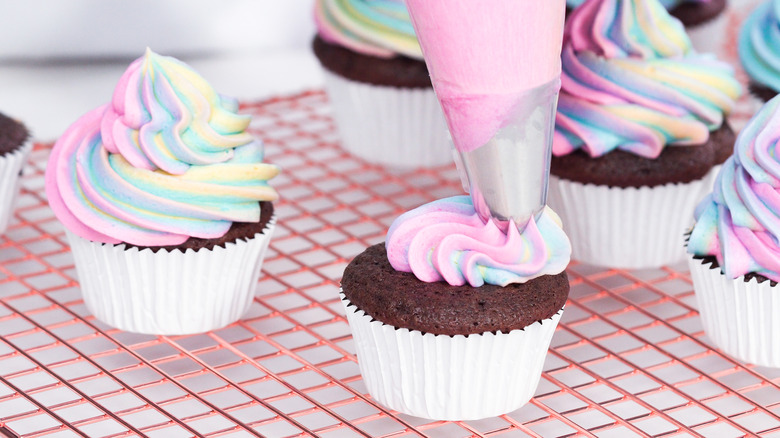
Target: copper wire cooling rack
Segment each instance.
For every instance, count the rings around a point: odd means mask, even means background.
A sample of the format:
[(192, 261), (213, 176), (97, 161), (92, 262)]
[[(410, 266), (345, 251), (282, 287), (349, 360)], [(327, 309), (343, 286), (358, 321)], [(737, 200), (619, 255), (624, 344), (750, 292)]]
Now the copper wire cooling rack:
[(244, 106), (244, 111), (254, 115), (253, 131), (266, 142), (267, 161), (281, 165), (285, 172), (274, 181), (283, 199), (276, 204), (279, 220), (251, 311), (239, 322), (215, 332), (191, 336), (159, 337), (122, 332), (100, 323), (86, 311), (62, 228), (45, 202), (43, 172), (49, 152), (48, 145), (37, 145), (22, 179), (22, 194), (10, 229), (0, 242), (0, 431), (6, 436), (158, 436), (168, 438), (191, 436), (446, 437), (601, 436), (780, 436), (780, 371), (742, 364), (715, 350), (704, 336), (686, 266), (636, 271), (597, 268), (575, 262), (570, 266), (571, 295), (547, 359), (536, 397), (522, 409), (501, 417), (469, 422), (440, 422), (399, 415), (373, 402), (361, 380), (348, 327), (337, 296), (340, 275), (349, 260), (369, 245), (383, 240), (388, 225), (401, 212), (430, 200), (462, 192), (455, 167), (397, 172), (366, 164), (340, 150), (325, 95), (319, 90)]

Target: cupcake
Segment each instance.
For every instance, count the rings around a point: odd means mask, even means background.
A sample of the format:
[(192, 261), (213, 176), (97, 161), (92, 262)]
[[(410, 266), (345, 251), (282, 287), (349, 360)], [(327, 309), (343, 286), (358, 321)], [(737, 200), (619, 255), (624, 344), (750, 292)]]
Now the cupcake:
[(315, 0), (315, 20), (318, 31), (313, 43), (314, 52), (324, 69), (325, 87), (332, 105), (334, 119), (341, 135), (342, 146), (351, 153), (372, 163), (397, 167), (436, 166), (450, 163), (452, 159), (447, 130), (438, 102), (434, 93), (425, 63), (404, 3), (400, 0), (377, 2), (362, 0)]
[(0, 113), (0, 234), (6, 231), (13, 212), (16, 198), (19, 191), (19, 176), (29, 154), (32, 148), (32, 144), (29, 140), (29, 133), (23, 124)]
[(410, 415), (440, 420), (472, 420), (500, 415), (518, 409), (533, 396), (540, 377), (545, 356), (568, 295), (569, 284), (564, 270), (569, 261), (570, 245), (556, 214), (548, 208), (521, 232), (514, 226), (505, 234), (492, 221), (482, 222), (467, 195), (432, 202), (399, 216), (389, 230), (385, 244), (374, 245), (358, 256), (347, 266), (342, 281), (342, 298), (353, 335), (361, 374), (371, 396), (381, 404)]
[[(727, 0), (660, 0), (660, 2), (671, 15), (679, 20), (685, 26), (694, 47), (698, 50), (706, 52), (720, 52), (722, 45), (726, 42), (724, 38), (726, 27), (727, 16), (724, 12), (727, 5)], [(586, 0), (567, 0), (567, 10), (575, 9)]]
[(738, 49), (740, 61), (750, 80), (750, 91), (765, 102), (773, 98), (780, 90), (780, 35), (778, 31), (780, 27), (778, 20), (780, 12), (780, 3), (773, 1), (766, 1), (757, 8), (744, 22), (740, 31)]
[(561, 216), (571, 239), (573, 258), (591, 264), (624, 268), (655, 267), (684, 260), (684, 253), (679, 246), (679, 236), (690, 224), (690, 218), (696, 204), (710, 188), (715, 174), (713, 167), (723, 162), (729, 155), (734, 136), (725, 119), (740, 93), (740, 87), (730, 67), (711, 56), (694, 52), (680, 22), (670, 16), (657, 0), (590, 0), (574, 11), (566, 25), (562, 55), (562, 84), (554, 134), (549, 203)]
[(775, 153), (780, 135), (780, 98), (774, 98), (767, 103), (750, 121), (737, 138), (733, 155), (726, 161), (717, 177), (712, 193), (698, 205), (695, 215), (696, 222), (687, 243), (688, 260), (699, 309), (706, 334), (716, 346), (728, 354), (746, 362), (765, 366), (780, 367), (780, 331), (776, 328), (780, 317), (780, 289), (777, 285), (780, 280), (780, 160)]
[(219, 94), (189, 66), (173, 58), (158, 55), (147, 49), (146, 54), (132, 63), (119, 80), (110, 102), (89, 112), (76, 121), (54, 145), (46, 172), (46, 193), (55, 215), (65, 226), (86, 306), (98, 319), (123, 330), (164, 335), (204, 332), (236, 322), (252, 303), (262, 261), (275, 223), (272, 202), (278, 195), (266, 182), (278, 173), (278, 167), (263, 162), (263, 146), (246, 131), (251, 117), (238, 114), (238, 101)]

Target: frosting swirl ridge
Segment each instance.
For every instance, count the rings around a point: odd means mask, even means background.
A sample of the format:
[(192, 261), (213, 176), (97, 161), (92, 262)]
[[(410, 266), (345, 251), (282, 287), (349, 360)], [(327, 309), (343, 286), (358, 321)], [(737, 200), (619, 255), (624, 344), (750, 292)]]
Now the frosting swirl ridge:
[[(671, 10), (680, 5), (686, 3), (705, 3), (711, 0), (658, 0), (667, 10)], [(572, 8), (577, 7), (587, 0), (567, 0), (566, 2), (568, 7)]]
[(507, 233), (502, 232), (491, 220), (484, 224), (475, 211), (469, 196), (454, 196), (429, 203), (405, 213), (397, 218), (389, 229), (386, 241), (389, 261), (396, 271), (411, 272), (420, 280), (426, 282), (445, 281), (454, 286), (469, 284), (476, 288), (486, 283), (503, 286), (513, 283), (523, 283), (540, 276), (557, 274), (563, 271), (569, 263), (571, 248), (568, 238), (563, 231), (558, 216), (550, 209), (546, 207), (538, 221), (532, 219), (521, 233), (516, 227), (510, 226)]
[(120, 154), (136, 167), (152, 170), (160, 169), (173, 174), (182, 174), (192, 165), (201, 165), (217, 163), (230, 159), (233, 148), (253, 142), (252, 136), (245, 131), (250, 122), (250, 116), (236, 114), (238, 103), (233, 99), (218, 95), (204, 79), (185, 64), (172, 57), (160, 56), (147, 49), (146, 54), (132, 63), (121, 77), (115, 89), (111, 105), (107, 107), (101, 123), (101, 135), (108, 152)]
[(250, 117), (238, 115), (236, 101), (218, 96), (203, 79), (182, 62), (148, 52), (130, 66), (119, 82), (112, 102), (90, 111), (70, 126), (53, 147), (46, 173), (46, 192), (55, 214), (66, 227), (83, 238), (104, 243), (128, 243), (141, 246), (179, 245), (190, 237), (217, 238), (225, 234), (233, 222), (257, 222), (260, 218), (260, 201), (273, 201), (279, 196), (266, 182), (280, 172), (277, 167), (263, 162), (263, 147), (245, 131)]
[(562, 54), (562, 88), (560, 94), (553, 148), (554, 155), (564, 155), (581, 148), (592, 157), (598, 157), (618, 148), (648, 158), (656, 158), (666, 145), (695, 145), (707, 142), (710, 131), (720, 127), (726, 114), (731, 111), (741, 90), (731, 67), (709, 55), (694, 52), (682, 24), (668, 13), (657, 0), (592, 0), (577, 8), (567, 21)]
[(314, 13), (318, 34), (326, 41), (343, 46), (360, 53), (379, 57), (388, 58), (399, 54), (421, 60), (423, 56), (403, 0), (316, 0)]
[(696, 223), (692, 231), (688, 244), (688, 252), (695, 255), (716, 257), (723, 273), (731, 279), (750, 273), (757, 273), (775, 281), (780, 281), (780, 159), (778, 155), (780, 143), (780, 100), (776, 96), (766, 104), (751, 120), (738, 136), (733, 155), (726, 161), (717, 177), (712, 193), (700, 203), (695, 212)]
[(745, 21), (740, 31), (738, 47), (739, 54), (742, 65), (747, 73), (755, 82), (769, 87), (776, 91), (780, 91), (780, 0), (768, 0), (757, 8)]

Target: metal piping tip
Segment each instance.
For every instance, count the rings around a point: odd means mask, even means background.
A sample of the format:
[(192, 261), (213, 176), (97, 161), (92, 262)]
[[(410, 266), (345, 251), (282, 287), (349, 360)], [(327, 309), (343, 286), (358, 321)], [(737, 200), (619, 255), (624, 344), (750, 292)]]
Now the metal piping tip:
[(457, 151), (462, 165), (459, 169), (462, 181), (467, 185), (476, 211), (483, 221), (493, 220), (504, 232), (512, 222), (522, 231), (533, 216), (537, 219), (546, 205), (553, 135), (560, 80), (556, 79), (519, 95), (518, 101), (499, 131), (485, 144), (469, 152)]

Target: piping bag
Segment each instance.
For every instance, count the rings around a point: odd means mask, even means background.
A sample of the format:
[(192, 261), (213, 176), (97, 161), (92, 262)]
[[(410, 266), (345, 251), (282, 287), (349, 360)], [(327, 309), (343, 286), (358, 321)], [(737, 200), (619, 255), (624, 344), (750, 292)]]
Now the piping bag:
[(483, 221), (493, 220), (505, 233), (512, 222), (522, 231), (532, 217), (538, 219), (546, 203), (555, 116), (560, 85), (562, 40), (566, 0), (405, 0), (430, 74), (433, 86), (446, 118), (456, 151), (456, 160), (464, 186), (470, 194), (476, 211)]

